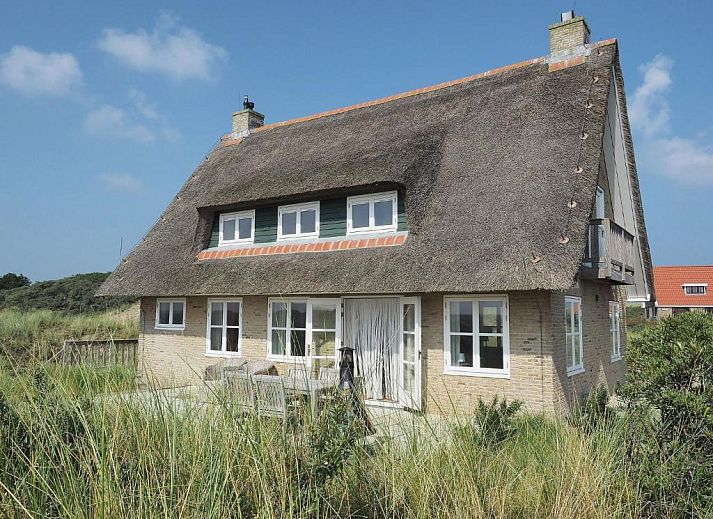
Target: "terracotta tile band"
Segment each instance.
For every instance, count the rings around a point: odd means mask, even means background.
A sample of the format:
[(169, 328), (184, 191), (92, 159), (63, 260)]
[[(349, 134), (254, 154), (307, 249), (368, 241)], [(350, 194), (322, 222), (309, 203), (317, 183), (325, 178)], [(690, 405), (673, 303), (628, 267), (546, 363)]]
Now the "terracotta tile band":
[(316, 242), (299, 244), (269, 245), (217, 251), (202, 251), (197, 256), (197, 260), (207, 260), (222, 259), (246, 256), (276, 255), (309, 252), (313, 253), (352, 249), (378, 248), (404, 245), (407, 237), (406, 233), (394, 236), (363, 239), (347, 239), (324, 242)]

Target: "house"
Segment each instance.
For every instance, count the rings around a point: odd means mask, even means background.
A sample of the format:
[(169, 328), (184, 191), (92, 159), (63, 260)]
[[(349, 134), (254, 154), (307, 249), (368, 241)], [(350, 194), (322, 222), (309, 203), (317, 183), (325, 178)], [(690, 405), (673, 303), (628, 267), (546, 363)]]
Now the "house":
[(653, 268), (655, 288), (657, 296), (656, 306), (658, 318), (691, 311), (696, 311), (713, 313), (713, 266), (658, 266)]
[(612, 389), (625, 375), (626, 334), (623, 303), (631, 293), (652, 299), (651, 262), (628, 119), (618, 46), (614, 39), (591, 43), (586, 21), (570, 12), (549, 28), (551, 54), (442, 84), (293, 120), (268, 124), (249, 102), (233, 116), (233, 129), (195, 170), (143, 240), (127, 256), (99, 290), (102, 295), (130, 294), (141, 297), (140, 345), (144, 372), (163, 384), (187, 384), (199, 380), (207, 366), (235, 357), (273, 361), (281, 374), (295, 363), (315, 370), (337, 363), (341, 345), (355, 348), (356, 369), (363, 377), (367, 403), (405, 407), (430, 412), (465, 412), (482, 398), (521, 399), (532, 411), (563, 412), (600, 382)]

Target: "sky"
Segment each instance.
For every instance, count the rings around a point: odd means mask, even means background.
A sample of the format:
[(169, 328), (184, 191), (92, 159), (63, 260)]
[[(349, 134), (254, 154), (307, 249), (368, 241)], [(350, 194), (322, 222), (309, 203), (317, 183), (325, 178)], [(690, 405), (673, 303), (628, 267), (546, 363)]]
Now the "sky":
[(22, 273), (34, 280), (53, 279), (80, 272), (109, 271), (144, 236), (189, 175), (231, 125), (231, 113), (240, 107), (241, 96), (248, 93), (268, 123), (293, 118), (474, 74), (548, 53), (548, 25), (559, 20), (559, 12), (573, 8), (587, 19), (594, 41), (618, 37), (648, 232), (655, 265), (713, 263), (713, 33), (708, 25), (713, 17), (713, 2), (627, 1), (411, 1), (193, 2), (189, 1), (47, 2), (1, 0), (0, 33), (0, 272)]

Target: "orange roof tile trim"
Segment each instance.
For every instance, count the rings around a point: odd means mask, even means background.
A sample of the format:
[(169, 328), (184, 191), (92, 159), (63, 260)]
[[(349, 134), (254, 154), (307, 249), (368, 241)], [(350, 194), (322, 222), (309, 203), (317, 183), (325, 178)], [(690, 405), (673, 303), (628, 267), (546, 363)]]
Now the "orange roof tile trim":
[[(658, 307), (680, 307), (713, 306), (713, 265), (709, 266), (668, 266), (654, 267), (653, 272), (657, 303)], [(684, 284), (708, 284), (706, 294), (686, 294), (683, 287)]]
[[(309, 121), (329, 116), (336, 115), (354, 110), (383, 104), (388, 102), (434, 91), (464, 83), (538, 63), (543, 63), (547, 61), (547, 55), (493, 69), (466, 77), (389, 96), (357, 104), (339, 108), (315, 114), (274, 123), (267, 124), (254, 130), (255, 133), (275, 128)], [(565, 62), (560, 66), (554, 66), (549, 70), (553, 71), (570, 66), (582, 63), (585, 59), (575, 58)], [(616, 43), (616, 38), (611, 38), (594, 43), (591, 48), (595, 49)], [(227, 134), (223, 137), (225, 145), (238, 144)]]
[(263, 245), (225, 250), (203, 251), (197, 255), (197, 260), (210, 260), (240, 257), (303, 253), (310, 253), (369, 248), (387, 247), (403, 245), (407, 237), (406, 233), (398, 235), (369, 238), (360, 238), (304, 243), (296, 243), (280, 245)]

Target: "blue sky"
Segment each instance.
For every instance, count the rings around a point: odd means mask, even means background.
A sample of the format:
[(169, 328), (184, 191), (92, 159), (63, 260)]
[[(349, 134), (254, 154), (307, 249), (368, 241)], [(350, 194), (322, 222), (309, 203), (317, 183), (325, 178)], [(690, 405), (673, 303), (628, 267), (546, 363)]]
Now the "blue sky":
[[(421, 2), (417, 1), (299, 2), (64, 2), (4, 1), (0, 21), (0, 272), (22, 272), (34, 280), (50, 279), (80, 272), (111, 270), (118, 262), (122, 237), (125, 254), (151, 226), (190, 173), (230, 125), (230, 113), (239, 106), (240, 95), (248, 93), (269, 122), (310, 114), (476, 73), (548, 53), (548, 27), (573, 2)], [(615, 36), (619, 39), (651, 246), (655, 264), (713, 264), (713, 59), (712, 2), (679, 3), (660, 1), (576, 1), (576, 10), (588, 19), (594, 41)]]

